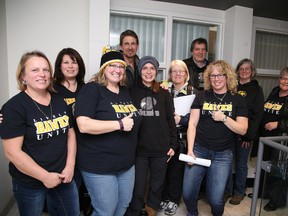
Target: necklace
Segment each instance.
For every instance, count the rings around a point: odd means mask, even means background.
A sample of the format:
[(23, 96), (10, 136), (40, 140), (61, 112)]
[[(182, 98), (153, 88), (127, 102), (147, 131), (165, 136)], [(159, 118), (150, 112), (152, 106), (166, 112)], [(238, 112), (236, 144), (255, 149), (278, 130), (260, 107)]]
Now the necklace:
[(225, 93), (221, 98), (216, 96), (215, 92), (213, 91), (214, 96), (222, 102), (225, 97), (227, 93), (227, 90)]
[[(36, 101), (32, 98), (28, 91), (28, 89), (24, 92), (26, 92), (29, 97), (30, 97), (37, 108), (46, 118), (47, 119), (49, 119), (49, 118), (42, 110), (38, 105)], [(53, 113), (51, 101), (52, 101), (52, 97), (50, 100), (49, 107), (50, 107), (50, 111), (51, 119), (50, 117), (51, 121), (53, 118), (53, 114), (51, 113)]]
[[(46, 118), (46, 119), (50, 119), (49, 118), (42, 110), (38, 105), (36, 101), (35, 100), (31, 98), (34, 103), (38, 109)], [(51, 119), (50, 117), (51, 121), (52, 119), (53, 115), (52, 117), (52, 111), (53, 113), (52, 109), (51, 100), (49, 104), (50, 110)]]

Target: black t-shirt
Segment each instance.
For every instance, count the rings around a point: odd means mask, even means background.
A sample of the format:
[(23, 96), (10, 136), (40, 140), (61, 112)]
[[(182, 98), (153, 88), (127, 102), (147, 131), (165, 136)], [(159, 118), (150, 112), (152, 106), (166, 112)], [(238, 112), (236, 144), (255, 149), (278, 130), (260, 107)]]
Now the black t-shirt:
[(78, 85), (76, 91), (74, 92), (71, 91), (64, 86), (58, 83), (55, 83), (54, 86), (53, 86), (57, 93), (58, 94), (63, 98), (71, 112), (73, 117), (73, 121), (74, 129), (77, 136), (79, 133), (78, 128), (76, 123), (76, 119), (74, 118), (75, 106), (76, 98), (81, 89), (83, 85)]
[[(54, 93), (51, 93), (51, 106), (45, 106), (33, 101), (25, 92), (21, 92), (12, 98), (3, 106), (2, 111), (4, 117), (3, 122), (0, 126), (0, 134), (2, 139), (6, 139), (24, 136), (24, 142), (23, 140), (22, 150), (26, 153), (38, 164), (46, 170), (50, 172), (56, 172), (61, 173), (66, 164), (67, 152), (67, 137), (69, 128), (73, 125), (71, 121), (71, 114), (63, 99)], [(11, 162), (9, 165), (9, 171), (12, 177), (18, 181), (26, 184), (32, 187), (36, 187), (43, 186), (42, 182), (22, 173)], [(51, 112), (52, 114), (52, 122), (51, 119)]]
[(281, 131), (277, 128), (273, 130), (269, 131), (264, 128), (266, 123), (271, 122), (279, 121), (285, 117), (284, 110), (284, 104), (287, 97), (279, 97), (279, 91), (274, 94), (269, 96), (265, 102), (264, 105), (264, 112), (261, 123), (260, 128), (260, 136), (264, 137), (273, 136), (279, 136), (281, 135)]
[(223, 122), (219, 121), (214, 121), (211, 116), (213, 110), (217, 110), (217, 106), (226, 116), (235, 120), (239, 116), (247, 117), (247, 110), (245, 101), (243, 97), (236, 93), (232, 95), (229, 90), (226, 95), (216, 96), (220, 98), (223, 97), (223, 101), (221, 101), (215, 97), (212, 91), (200, 91), (196, 93), (196, 97), (192, 105), (191, 109), (200, 109), (200, 118), (197, 126), (196, 133), (195, 143), (196, 143), (208, 149), (215, 151), (220, 151), (232, 148), (234, 144), (234, 138), (235, 133), (230, 130)]
[(55, 83), (54, 86), (53, 86), (57, 93), (64, 99), (66, 103), (69, 107), (71, 110), (73, 115), (74, 115), (74, 111), (75, 107), (76, 97), (78, 94), (82, 86), (79, 86), (78, 84), (76, 91), (74, 92), (71, 91), (64, 86), (58, 83)]
[(76, 99), (75, 113), (75, 117), (84, 116), (94, 119), (101, 120), (119, 120), (133, 112), (134, 125), (133, 128), (130, 132), (120, 131), (113, 131), (113, 132), (95, 135), (80, 133), (78, 137), (77, 166), (84, 171), (95, 173), (110, 173), (129, 169), (134, 164), (135, 158), (135, 153), (137, 142), (137, 133), (140, 123), (140, 114), (133, 104), (127, 88), (125, 87), (120, 87), (119, 94), (113, 93), (104, 86), (102, 86), (94, 82), (91, 82), (83, 86)]

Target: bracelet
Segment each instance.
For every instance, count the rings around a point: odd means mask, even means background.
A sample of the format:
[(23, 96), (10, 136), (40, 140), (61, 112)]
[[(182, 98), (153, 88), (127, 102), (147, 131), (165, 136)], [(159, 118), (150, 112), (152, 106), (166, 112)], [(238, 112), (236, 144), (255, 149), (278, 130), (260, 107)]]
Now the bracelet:
[(222, 121), (222, 122), (226, 122), (227, 120), (227, 116), (225, 114), (224, 117)]
[(122, 119), (118, 120), (120, 127), (120, 131), (124, 131), (124, 126), (122, 120), (120, 120)]

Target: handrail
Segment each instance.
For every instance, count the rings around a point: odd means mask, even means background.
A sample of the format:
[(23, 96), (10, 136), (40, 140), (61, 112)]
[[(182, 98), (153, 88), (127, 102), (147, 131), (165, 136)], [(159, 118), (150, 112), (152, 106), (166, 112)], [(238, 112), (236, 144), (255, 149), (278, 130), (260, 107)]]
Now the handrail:
[(259, 141), (259, 145), (258, 150), (257, 157), (256, 172), (254, 181), (253, 192), (252, 202), (251, 207), (250, 216), (255, 216), (256, 214), (256, 208), (257, 200), (259, 189), (260, 176), (262, 167), (262, 162), (263, 157), (264, 145), (267, 145), (275, 149), (288, 153), (288, 147), (280, 144), (274, 141), (282, 142), (280, 141), (288, 141), (288, 136), (275, 136), (273, 137), (260, 137)]

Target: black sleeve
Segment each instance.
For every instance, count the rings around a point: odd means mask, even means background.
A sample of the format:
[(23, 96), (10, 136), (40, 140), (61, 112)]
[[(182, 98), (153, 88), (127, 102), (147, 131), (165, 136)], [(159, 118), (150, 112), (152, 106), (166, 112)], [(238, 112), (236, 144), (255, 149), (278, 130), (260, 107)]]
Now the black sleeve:
[(190, 113), (188, 113), (184, 116), (181, 116), (181, 118), (179, 122), (179, 125), (186, 127), (188, 127), (189, 120), (190, 116)]
[[(86, 116), (91, 118), (95, 118), (97, 104), (98, 104), (99, 93), (98, 86), (99, 88), (98, 84), (94, 83), (90, 82), (92, 83), (88, 83), (82, 87), (78, 95), (77, 96), (75, 106), (75, 118), (77, 118), (79, 116)], [(92, 99), (93, 97), (93, 101)]]
[(174, 151), (178, 148), (177, 135), (177, 129), (175, 124), (174, 115), (174, 110), (173, 99), (167, 90), (162, 90), (165, 91), (166, 110), (167, 120), (169, 125), (170, 135), (170, 146)]
[(286, 98), (284, 105), (284, 115), (282, 119), (278, 121), (278, 129), (283, 133), (288, 133), (288, 98)]
[(250, 106), (252, 109), (249, 117), (248, 122), (248, 128), (247, 133), (241, 138), (245, 141), (253, 141), (258, 131), (262, 116), (263, 116), (264, 110), (264, 96), (262, 88), (259, 85), (259, 88), (256, 94), (255, 94), (256, 96), (254, 102), (252, 106), (250, 104)]
[(16, 137), (20, 136), (24, 136), (24, 135), (26, 131), (26, 111), (22, 105), (22, 103), (14, 103), (17, 101), (13, 100), (11, 100), (4, 104), (1, 110), (1, 112), (3, 115), (3, 120), (1, 124), (0, 125), (0, 135), (2, 139), (7, 139)]

